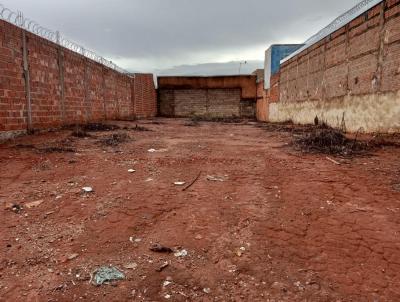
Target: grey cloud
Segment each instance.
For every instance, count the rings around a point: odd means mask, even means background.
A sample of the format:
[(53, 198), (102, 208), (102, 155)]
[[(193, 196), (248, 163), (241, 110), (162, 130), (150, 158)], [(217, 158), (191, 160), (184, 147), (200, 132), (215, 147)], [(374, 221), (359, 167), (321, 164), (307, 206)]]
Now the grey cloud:
[[(25, 15), (52, 29), (59, 29), (64, 35), (105, 56), (123, 59), (124, 64), (135, 64), (149, 70), (183, 64), (194, 64), (217, 57), (222, 57), (227, 53), (247, 51), (253, 47), (267, 46), (272, 43), (289, 42), (293, 40), (302, 41), (358, 2), (354, 0), (323, 1), (319, 0), (282, 0), (278, 1), (266, 0), (115, 0), (71, 0), (67, 1), (41, 0), (2, 0), (5, 6), (23, 11)], [(123, 66), (135, 69), (136, 66)], [(261, 52), (258, 59), (263, 58)]]

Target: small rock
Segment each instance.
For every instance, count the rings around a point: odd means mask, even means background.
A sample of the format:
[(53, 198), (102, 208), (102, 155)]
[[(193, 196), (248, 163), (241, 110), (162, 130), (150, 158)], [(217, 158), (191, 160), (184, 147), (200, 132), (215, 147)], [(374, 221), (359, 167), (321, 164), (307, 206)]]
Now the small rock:
[(177, 257), (186, 257), (188, 254), (187, 250), (183, 249), (183, 250), (178, 251), (174, 253), (174, 256)]
[(163, 282), (163, 287), (166, 287), (172, 283), (173, 282), (167, 280)]
[(129, 269), (134, 270), (138, 267), (138, 264), (133, 262), (134, 263), (129, 263), (125, 265), (124, 266), (125, 269)]
[(205, 288), (204, 287), (203, 292), (207, 294), (211, 293), (211, 289), (209, 288)]
[(167, 294), (164, 296), (164, 298), (169, 299), (171, 298), (171, 295)]
[(152, 245), (150, 248), (151, 251), (161, 253), (171, 253), (174, 251), (171, 248), (163, 246), (157, 243), (157, 244)]
[(241, 257), (244, 253), (246, 251), (245, 247), (240, 247), (240, 248), (236, 250), (236, 255), (239, 257)]
[(169, 264), (166, 260), (160, 267), (156, 269), (157, 272), (161, 272), (170, 265)]
[(178, 186), (182, 186), (186, 184), (186, 182), (180, 181), (176, 181), (178, 182), (174, 182), (174, 185)]
[(287, 291), (286, 285), (280, 282), (275, 282), (270, 286), (274, 289), (279, 290), (285, 292)]
[(133, 173), (137, 171), (133, 169), (129, 169), (128, 171), (129, 173)]
[(6, 209), (8, 209), (12, 211), (13, 212), (18, 214), (19, 213), (23, 210), (23, 207), (21, 205), (17, 204), (8, 203), (10, 204), (6, 204)]
[(197, 240), (201, 240), (204, 238), (200, 235), (198, 235), (194, 238)]
[(37, 201), (26, 203), (25, 206), (26, 207), (30, 209), (30, 208), (34, 208), (39, 206), (40, 205), (45, 201), (43, 200), (37, 200)]
[(80, 255), (76, 253), (75, 253), (70, 255), (66, 258), (69, 260), (72, 260), (78, 257)]

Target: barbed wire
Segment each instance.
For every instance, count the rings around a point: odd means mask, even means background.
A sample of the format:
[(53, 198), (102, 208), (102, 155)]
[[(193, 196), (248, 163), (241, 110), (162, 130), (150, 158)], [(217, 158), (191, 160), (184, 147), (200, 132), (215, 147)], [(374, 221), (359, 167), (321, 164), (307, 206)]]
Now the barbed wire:
[(59, 45), (84, 56), (103, 65), (116, 71), (121, 73), (128, 74), (128, 72), (117, 65), (111, 61), (106, 59), (92, 51), (86, 49), (80, 45), (62, 36), (59, 31), (53, 31), (28, 18), (25, 17), (22, 12), (19, 11), (15, 12), (9, 9), (0, 3), (0, 19), (8, 22), (16, 26), (48, 40)]
[(362, 14), (383, 1), (385, 0), (363, 0), (351, 9), (338, 17), (332, 22), (327, 26), (321, 30), (316, 34), (310, 38), (304, 43), (305, 45), (289, 56), (283, 59), (281, 63), (285, 62), (292, 58), (306, 49), (320, 41), (342, 27)]

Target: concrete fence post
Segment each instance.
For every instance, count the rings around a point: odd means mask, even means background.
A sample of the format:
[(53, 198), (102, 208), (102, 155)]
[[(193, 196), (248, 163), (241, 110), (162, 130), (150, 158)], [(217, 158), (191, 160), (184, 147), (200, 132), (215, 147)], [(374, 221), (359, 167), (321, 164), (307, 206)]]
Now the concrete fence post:
[(60, 92), (60, 107), (62, 123), (66, 125), (65, 106), (65, 91), (64, 72), (64, 57), (63, 59), (64, 54), (60, 47), (59, 46), (57, 50), (58, 56), (59, 78)]
[(117, 118), (121, 118), (120, 113), (120, 107), (118, 95), (118, 75), (115, 75), (114, 90), (115, 95), (116, 109)]
[(374, 86), (374, 92), (379, 92), (381, 91), (383, 72), (383, 67), (385, 52), (385, 40), (386, 36), (385, 29), (385, 3), (384, 1), (381, 5), (380, 13), (379, 18), (380, 18), (379, 23), (379, 32), (380, 42), (378, 51), (377, 56), (377, 69), (373, 81), (375, 81)]
[(89, 91), (89, 80), (88, 61), (85, 57), (84, 60), (84, 96), (85, 114), (85, 122), (89, 122), (90, 120), (90, 114)]
[(326, 101), (326, 74), (327, 66), (326, 62), (327, 56), (326, 57), (327, 49), (327, 38), (325, 38), (323, 48), (323, 70), (321, 86), (321, 101)]
[(107, 115), (106, 98), (106, 84), (105, 73), (105, 69), (106, 68), (102, 67), (102, 88), (103, 106), (103, 110), (104, 120), (107, 120)]
[(345, 82), (346, 88), (346, 94), (349, 95), (350, 95), (351, 91), (350, 90), (350, 26), (348, 23), (346, 26), (345, 48), (345, 52), (346, 70), (346, 84)]
[(132, 111), (132, 116), (135, 117), (136, 115), (136, 108), (135, 91), (135, 75), (133, 75), (133, 77), (131, 79), (131, 95)]
[(205, 107), (207, 116), (209, 113), (210, 106), (209, 93), (209, 89), (207, 89), (205, 90), (206, 98), (206, 102)]
[(23, 68), (25, 84), (25, 90), (27, 106), (26, 115), (27, 113), (27, 129), (29, 133), (33, 131), (32, 118), (32, 107), (31, 98), (30, 79), (29, 64), (28, 57), (27, 40), (26, 33), (23, 29), (22, 33), (23, 51)]
[[(307, 65), (306, 82), (306, 90), (307, 96), (306, 100), (309, 101), (310, 101), (310, 95), (311, 95), (309, 90), (310, 84), (310, 54), (308, 54), (307, 57)], [(280, 90), (279, 92), (278, 101), (282, 100), (281, 99), (280, 94)]]

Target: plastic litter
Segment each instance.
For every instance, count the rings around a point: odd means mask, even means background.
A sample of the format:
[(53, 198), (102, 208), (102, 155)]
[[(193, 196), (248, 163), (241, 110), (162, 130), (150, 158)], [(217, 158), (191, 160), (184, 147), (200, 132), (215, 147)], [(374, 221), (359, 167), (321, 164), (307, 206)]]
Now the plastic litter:
[(93, 192), (93, 188), (91, 187), (83, 187), (82, 189), (85, 193), (89, 193)]
[(187, 250), (183, 249), (183, 250), (178, 251), (174, 253), (174, 256), (177, 257), (186, 257), (188, 254)]
[(225, 178), (224, 177), (216, 176), (208, 175), (207, 178), (208, 181), (223, 182), (225, 181)]
[(116, 268), (111, 266), (109, 267), (107, 266), (103, 266), (96, 270), (94, 274), (93, 279), (92, 281), (94, 285), (99, 286), (107, 282), (121, 280), (125, 279), (125, 277), (124, 273), (120, 271)]
[(166, 152), (168, 150), (166, 149), (161, 149), (157, 150), (153, 148), (152, 148), (148, 150), (148, 152), (152, 153), (161, 152), (159, 153), (163, 152)]

